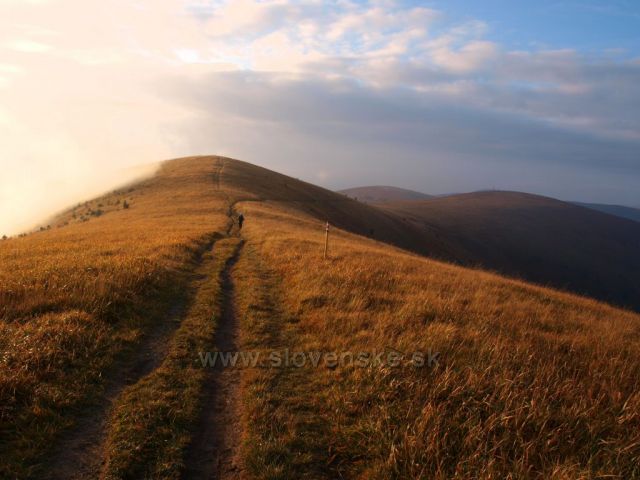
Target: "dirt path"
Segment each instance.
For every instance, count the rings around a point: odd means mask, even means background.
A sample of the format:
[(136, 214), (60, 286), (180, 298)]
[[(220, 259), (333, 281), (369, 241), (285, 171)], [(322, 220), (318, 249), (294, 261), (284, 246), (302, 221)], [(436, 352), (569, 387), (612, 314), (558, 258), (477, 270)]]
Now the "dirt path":
[[(159, 367), (166, 355), (169, 341), (177, 328), (184, 313), (187, 298), (174, 305), (164, 320), (153, 325), (133, 354), (128, 358), (120, 360), (114, 367), (100, 400), (80, 413), (76, 424), (64, 434), (54, 449), (47, 466), (46, 480), (70, 480), (99, 479), (105, 463), (104, 447), (112, 405), (126, 387), (133, 385)], [(205, 404), (202, 418), (191, 449), (188, 465), (192, 466), (184, 478), (239, 478), (239, 471), (236, 465), (236, 448), (239, 443), (239, 414), (236, 410), (238, 403), (239, 373), (231, 368), (224, 370), (213, 369), (205, 389)], [(231, 271), (243, 245), (242, 240), (221, 274), (223, 293), (222, 315), (216, 334), (215, 348), (219, 351), (236, 351), (238, 326), (234, 306), (234, 287)], [(213, 182), (216, 190), (221, 190), (221, 176), (225, 162), (220, 158), (214, 167)], [(234, 204), (229, 198), (227, 236), (231, 236), (234, 228)], [(213, 243), (206, 248), (211, 249)]]
[(184, 305), (175, 305), (167, 316), (166, 321), (159, 323), (143, 340), (141, 344), (136, 350), (135, 358), (128, 364), (117, 364), (114, 370), (119, 371), (117, 378), (112, 378), (108, 383), (101, 401), (82, 414), (78, 422), (62, 439), (57, 447), (52, 461), (48, 467), (47, 480), (74, 480), (99, 478), (105, 460), (104, 447), (109, 416), (113, 402), (126, 387), (135, 383), (159, 366), (166, 354), (168, 340), (179, 325)]
[[(104, 392), (99, 400), (79, 413), (77, 422), (70, 430), (63, 434), (53, 451), (43, 478), (47, 480), (94, 480), (100, 478), (105, 462), (104, 446), (106, 439), (109, 418), (113, 404), (125, 388), (136, 383), (160, 366), (166, 355), (170, 339), (179, 326), (187, 305), (188, 295), (186, 295), (173, 305), (162, 321), (153, 323), (133, 353), (117, 361), (113, 366), (105, 386)], [(202, 255), (213, 247), (214, 241), (210, 241), (202, 250), (195, 262), (202, 262)]]
[[(238, 448), (241, 438), (239, 403), (240, 371), (236, 368), (230, 367), (224, 368), (219, 361), (211, 370), (206, 384), (203, 390), (203, 411), (186, 460), (187, 468), (183, 475), (183, 479), (238, 479), (243, 477), (238, 454)], [(215, 352), (236, 352), (238, 345), (238, 320), (235, 307), (235, 286), (232, 274), (232, 270), (241, 252), (244, 241), (241, 240), (222, 273), (221, 279), (223, 298), (221, 313), (215, 334)]]

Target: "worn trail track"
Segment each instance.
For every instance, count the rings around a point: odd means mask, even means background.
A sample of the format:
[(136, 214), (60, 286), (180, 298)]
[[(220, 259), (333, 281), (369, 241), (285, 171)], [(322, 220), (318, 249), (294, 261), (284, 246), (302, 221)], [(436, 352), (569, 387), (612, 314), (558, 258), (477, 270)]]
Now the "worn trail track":
[[(237, 448), (240, 442), (240, 422), (239, 401), (240, 373), (238, 369), (233, 367), (223, 367), (219, 361), (210, 370), (206, 384), (203, 390), (203, 410), (186, 459), (187, 468), (183, 475), (183, 479), (234, 479), (241, 478), (241, 468), (237, 453)], [(234, 302), (235, 292), (233, 278), (231, 272), (240, 254), (243, 244), (241, 239), (233, 256), (229, 259), (221, 276), (223, 303), (215, 334), (215, 352), (235, 352), (238, 348), (238, 321)]]
[[(207, 480), (211, 479), (224, 480), (242, 478), (242, 469), (238, 449), (241, 440), (240, 407), (240, 371), (233, 367), (225, 367), (218, 361), (210, 370), (202, 394), (202, 412), (186, 457), (186, 468), (182, 476), (185, 479)], [(222, 303), (214, 338), (214, 349), (218, 352), (238, 352), (239, 322), (236, 314), (235, 299), (235, 284), (232, 274), (233, 269), (243, 249), (244, 240), (239, 240), (234, 253), (227, 262), (220, 278), (222, 298)], [(232, 236), (235, 212), (234, 203), (230, 200), (228, 209), (229, 223), (227, 235)], [(214, 177), (216, 188), (220, 189), (221, 175), (225, 164), (221, 161)]]
[[(112, 406), (125, 388), (136, 383), (159, 367), (166, 356), (169, 342), (185, 313), (186, 299), (172, 307), (165, 320), (155, 325), (143, 339), (132, 358), (122, 360), (109, 380), (99, 401), (81, 413), (77, 424), (65, 433), (55, 448), (47, 469), (46, 480), (69, 480), (100, 479), (106, 461), (104, 449)], [(227, 368), (217, 365), (209, 371), (207, 381), (203, 388), (203, 409), (187, 454), (183, 479), (235, 479), (242, 478), (238, 452), (241, 434), (239, 404), (240, 374), (237, 368)], [(222, 302), (215, 335), (215, 350), (222, 352), (236, 352), (238, 345), (238, 321), (235, 308), (235, 287), (232, 275), (233, 268), (243, 248), (244, 240), (240, 239), (233, 254), (227, 261), (220, 277)], [(235, 213), (234, 204), (229, 198), (227, 237), (238, 236), (233, 234)], [(223, 160), (218, 161), (213, 176), (214, 189), (220, 190)], [(206, 248), (212, 248), (213, 242)]]
[(55, 450), (53, 458), (48, 466), (48, 471), (45, 477), (48, 480), (75, 480), (100, 478), (105, 461), (104, 448), (112, 404), (126, 387), (134, 384), (157, 368), (166, 355), (168, 342), (174, 331), (178, 328), (184, 309), (184, 304), (174, 306), (167, 316), (165, 321), (158, 324), (147, 334), (136, 351), (135, 357), (125, 365), (117, 366), (118, 374), (108, 381), (104, 394), (97, 404), (92, 406), (82, 413), (76, 425), (64, 435)]

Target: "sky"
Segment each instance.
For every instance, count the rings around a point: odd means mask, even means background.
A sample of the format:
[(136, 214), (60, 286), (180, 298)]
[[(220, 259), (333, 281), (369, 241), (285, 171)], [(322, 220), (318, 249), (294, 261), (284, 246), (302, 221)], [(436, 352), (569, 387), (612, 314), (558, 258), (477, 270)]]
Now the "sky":
[(245, 160), (333, 189), (384, 183), (434, 194), (490, 189), (527, 191), (563, 199), (640, 206), (640, 4), (637, 0), (581, 1), (448, 0), (444, 1), (321, 1), (111, 0), (0, 0), (0, 233), (15, 233), (59, 209), (141, 173), (137, 166), (185, 155), (218, 154)]

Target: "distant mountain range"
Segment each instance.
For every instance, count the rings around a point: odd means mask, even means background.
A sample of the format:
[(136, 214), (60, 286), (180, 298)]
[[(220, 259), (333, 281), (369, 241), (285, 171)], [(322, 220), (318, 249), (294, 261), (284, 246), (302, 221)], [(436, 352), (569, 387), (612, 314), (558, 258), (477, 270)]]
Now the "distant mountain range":
[(388, 202), (393, 201), (416, 200), (423, 200), (435, 197), (423, 193), (407, 189), (390, 186), (365, 186), (346, 189), (338, 192), (360, 201), (371, 204)]
[(545, 197), (515, 192), (496, 191), (455, 195), (427, 200), (394, 202), (379, 205), (379, 207), (400, 217), (422, 231), (427, 236), (441, 241), (429, 243), (446, 245), (446, 252), (439, 252), (436, 247), (431, 253), (447, 260), (470, 266), (476, 265), (539, 283), (571, 290), (630, 307), (640, 308), (640, 285), (635, 285), (640, 271), (640, 223), (591, 209)]
[[(391, 186), (365, 186), (345, 189), (338, 192), (365, 203), (372, 204), (378, 204), (399, 201), (405, 201), (422, 200), (460, 195), (459, 193), (443, 195), (429, 195), (422, 192)], [(604, 204), (581, 202), (569, 202), (579, 206), (588, 208), (612, 215), (640, 222), (640, 207), (634, 207), (611, 204)]]
[(627, 207), (576, 204), (541, 196), (517, 192), (489, 191), (433, 197), (417, 192), (387, 187), (361, 187), (341, 191), (371, 205), (380, 211), (387, 212), (395, 225), (393, 235), (378, 222), (373, 222), (374, 215), (361, 214), (361, 231), (365, 230), (367, 221), (372, 225), (370, 234), (378, 238), (434, 257), (468, 266), (485, 268), (538, 283), (565, 289), (640, 310), (640, 223), (629, 218), (637, 210)]

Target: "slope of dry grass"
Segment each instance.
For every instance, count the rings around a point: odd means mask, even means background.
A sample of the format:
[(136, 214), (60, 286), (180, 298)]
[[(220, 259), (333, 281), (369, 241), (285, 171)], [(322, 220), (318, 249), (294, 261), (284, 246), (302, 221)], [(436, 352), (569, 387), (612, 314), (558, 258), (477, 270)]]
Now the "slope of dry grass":
[[(247, 412), (264, 411), (254, 405), (269, 405), (276, 414), (268, 420), (250, 413), (247, 420), (249, 435), (263, 440), (246, 447), (257, 478), (291, 478), (291, 472), (310, 478), (580, 478), (634, 478), (640, 475), (640, 319), (637, 315), (574, 296), (420, 258), (338, 230), (333, 234), (330, 260), (322, 261), (323, 224), (315, 219), (275, 205), (249, 202), (238, 205), (247, 215), (245, 235), (261, 261), (280, 281), (282, 327), (289, 331), (287, 345), (301, 352), (374, 352), (387, 351), (440, 353), (438, 366), (417, 368), (411, 364), (325, 367), (305, 367), (303, 375), (288, 370), (263, 373), (247, 385)], [(295, 375), (295, 390), (283, 377)]]
[[(118, 356), (133, 349), (150, 325), (163, 319), (184, 291), (188, 271), (193, 269), (197, 258), (216, 232), (224, 232), (228, 219), (223, 195), (215, 190), (216, 161), (212, 158), (195, 161), (184, 160), (165, 164), (155, 177), (122, 192), (117, 192), (90, 203), (111, 204), (110, 210), (89, 220), (74, 219), (72, 210), (57, 220), (50, 230), (0, 242), (0, 477), (24, 476), (35, 468), (57, 434), (72, 423), (74, 412), (90, 398), (98, 395), (105, 376)], [(125, 199), (130, 208), (121, 207)]]
[(178, 478), (184, 467), (183, 458), (200, 409), (211, 407), (200, 402), (200, 395), (206, 376), (196, 352), (211, 352), (213, 339), (216, 329), (216, 321), (220, 313), (220, 274), (238, 243), (238, 239), (224, 239), (217, 242), (213, 251), (206, 254), (203, 264), (196, 272), (200, 279), (195, 286), (197, 291), (184, 320), (171, 341), (169, 353), (160, 367), (136, 384), (129, 387), (117, 401), (110, 421), (107, 445), (107, 462), (104, 472), (105, 479), (134, 478)]
[(271, 368), (270, 355), (274, 352), (281, 354), (287, 350), (294, 352), (300, 347), (297, 328), (297, 318), (288, 311), (282, 303), (285, 297), (278, 276), (265, 262), (259, 251), (259, 243), (251, 243), (244, 249), (244, 253), (237, 265), (238, 310), (241, 318), (242, 350), (260, 354), (260, 368), (243, 368), (242, 373), (242, 422), (244, 426), (244, 440), (241, 447), (241, 455), (248, 478), (298, 478), (314, 479), (327, 477), (330, 473), (327, 457), (327, 440), (331, 433), (331, 426), (326, 422), (327, 412), (321, 399), (328, 391), (318, 391), (312, 401), (308, 396), (309, 381), (307, 369), (283, 368)]
[(392, 202), (380, 206), (389, 212), (400, 216), (428, 235), (439, 235), (451, 248), (449, 252), (440, 252), (437, 248), (429, 252), (439, 258), (469, 266), (480, 266), (524, 280), (589, 296), (640, 312), (640, 223), (550, 198), (516, 192), (489, 191), (454, 195), (422, 201)]
[[(176, 479), (184, 472), (187, 446), (192, 441), (206, 375), (197, 368), (200, 353), (215, 341), (220, 269), (237, 240), (225, 238), (233, 210), (245, 213), (244, 246), (234, 270), (241, 348), (262, 353), (264, 363), (241, 371), (242, 463), (248, 478), (640, 478), (640, 319), (637, 315), (584, 298), (430, 260), (337, 228), (332, 231), (329, 260), (321, 259), (326, 217), (349, 230), (385, 240), (412, 243), (404, 224), (382, 212), (315, 187), (242, 162), (209, 157), (169, 161), (154, 178), (67, 211), (46, 231), (0, 243), (0, 478), (38, 476), (51, 446), (87, 403), (101, 395), (105, 378), (114, 377), (114, 366), (130, 361), (142, 339), (177, 304), (184, 303), (185, 313), (158, 368), (121, 391), (106, 427), (106, 477)], [(271, 353), (307, 354), (304, 367), (269, 364)], [(421, 366), (412, 361), (417, 351), (424, 361), (437, 352), (437, 362)], [(78, 213), (87, 209), (104, 213), (83, 218)], [(322, 356), (315, 367), (309, 354)], [(205, 252), (215, 240), (213, 255)]]

